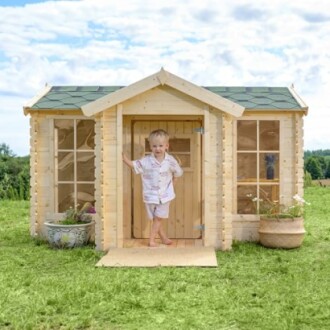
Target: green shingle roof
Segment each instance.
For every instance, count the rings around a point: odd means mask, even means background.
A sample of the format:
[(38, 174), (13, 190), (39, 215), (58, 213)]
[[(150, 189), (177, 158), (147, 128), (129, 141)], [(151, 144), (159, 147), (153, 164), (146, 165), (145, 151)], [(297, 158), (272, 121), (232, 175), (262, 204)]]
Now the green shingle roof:
[[(203, 87), (216, 94), (232, 101), (248, 109), (282, 110), (286, 109), (298, 110), (302, 108), (293, 96), (287, 87), (233, 87), (214, 86), (210, 87)], [(48, 93), (39, 99), (30, 109), (79, 109), (84, 105), (113, 92), (125, 86), (53, 86)]]
[(295, 109), (302, 109), (302, 108), (293, 96), (290, 91), (287, 87), (204, 87), (207, 89), (221, 96), (241, 105), (247, 109), (268, 109), (272, 110)]
[(111, 93), (123, 87), (124, 86), (52, 86), (50, 91), (35, 103), (30, 109), (80, 109), (83, 105), (91, 102), (95, 100)]

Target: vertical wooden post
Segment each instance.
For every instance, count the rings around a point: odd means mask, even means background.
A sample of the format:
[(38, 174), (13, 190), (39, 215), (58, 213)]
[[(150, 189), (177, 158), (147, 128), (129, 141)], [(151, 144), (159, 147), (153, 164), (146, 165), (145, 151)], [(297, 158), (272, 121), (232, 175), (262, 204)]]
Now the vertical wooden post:
[(36, 115), (31, 115), (30, 122), (30, 156), (31, 154), (30, 161), (30, 234), (33, 236), (37, 234), (38, 205), (37, 204), (37, 129), (38, 125)]
[(209, 236), (209, 228), (212, 222), (211, 220), (210, 207), (208, 193), (206, 193), (210, 191), (210, 177), (209, 179), (210, 171), (210, 150), (209, 152), (210, 146), (210, 135), (209, 110), (207, 106), (204, 110), (204, 129), (202, 151), (202, 215), (204, 219), (205, 228), (204, 235), (204, 246), (213, 246)]
[(123, 236), (124, 232), (123, 227), (124, 229), (123, 218), (123, 169), (122, 154), (123, 148), (122, 150), (123, 142), (123, 105), (118, 103), (117, 108), (116, 128), (117, 134), (117, 157), (116, 155), (117, 161), (117, 243), (116, 241), (117, 247), (123, 247), (124, 238)]
[(96, 199), (95, 206), (98, 215), (95, 220), (95, 242), (97, 250), (103, 250), (104, 243), (103, 240), (103, 223), (104, 219), (103, 196), (103, 147), (102, 122), (103, 112), (95, 118), (95, 201)]
[(294, 116), (294, 121), (295, 139), (294, 143), (295, 155), (294, 172), (295, 170), (294, 176), (295, 174), (294, 185), (295, 185), (294, 190), (295, 194), (298, 194), (299, 196), (303, 196), (304, 174), (303, 151), (303, 119), (301, 114), (299, 113), (295, 113)]
[(226, 114), (223, 114), (222, 121), (222, 188), (222, 192), (221, 233), (222, 246), (221, 247), (222, 250), (227, 250), (231, 249), (232, 243), (232, 216), (233, 208), (232, 206), (233, 202), (232, 198), (233, 194), (232, 192), (234, 187), (233, 186), (233, 145), (234, 141), (233, 136), (233, 122), (232, 117)]

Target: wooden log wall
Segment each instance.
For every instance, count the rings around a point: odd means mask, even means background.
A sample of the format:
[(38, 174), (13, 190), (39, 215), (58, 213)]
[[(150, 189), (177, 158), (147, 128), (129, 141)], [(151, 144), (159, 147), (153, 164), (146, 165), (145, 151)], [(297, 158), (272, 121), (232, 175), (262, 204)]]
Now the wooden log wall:
[(233, 151), (235, 140), (233, 137), (233, 119), (230, 115), (223, 114), (222, 128), (221, 133), (222, 145), (220, 146), (222, 154), (222, 175), (218, 175), (222, 178), (222, 183), (221, 196), (218, 197), (222, 199), (221, 226), (222, 239), (221, 250), (227, 250), (231, 249), (232, 245), (232, 225), (233, 203), (233, 189), (236, 189), (233, 185), (234, 165)]
[(95, 121), (95, 207), (96, 211), (99, 215), (95, 222), (95, 242), (97, 250), (103, 250), (104, 242), (103, 235), (104, 227), (103, 222), (104, 218), (102, 217), (104, 205), (102, 195), (104, 186), (103, 181), (103, 146), (102, 148), (104, 138), (103, 133), (103, 116), (104, 114), (103, 111), (100, 115), (96, 116)]
[(100, 187), (97, 192), (97, 196), (100, 204), (96, 206), (100, 211), (100, 223), (97, 228), (98, 231), (96, 236), (97, 248), (101, 250), (107, 250), (111, 247), (117, 247), (117, 206), (118, 208), (117, 193), (118, 182), (117, 173), (117, 118), (115, 109), (112, 108), (102, 113), (100, 127), (100, 146), (101, 150), (96, 151), (100, 154), (100, 169), (98, 173), (100, 180)]
[(222, 115), (219, 111), (210, 109), (205, 111), (204, 157), (205, 184), (203, 197), (205, 205), (205, 232), (204, 234), (205, 246), (213, 246), (217, 249), (223, 249), (223, 245), (226, 238), (226, 228), (222, 226), (222, 221), (225, 220), (223, 213), (227, 206), (223, 204), (227, 202), (223, 197), (222, 191), (225, 185), (222, 178), (223, 172), (228, 170), (227, 166), (224, 165), (224, 154), (223, 145), (224, 141), (222, 136), (223, 132), (223, 119)]
[(36, 114), (32, 114), (30, 121), (30, 132), (31, 136), (30, 141), (30, 152), (31, 156), (30, 163), (30, 187), (31, 204), (30, 213), (30, 229), (31, 235), (43, 235), (43, 226), (47, 213), (49, 212), (52, 205), (52, 201), (54, 185), (52, 180), (53, 176), (51, 172), (52, 164), (51, 162), (53, 158), (49, 155), (53, 149), (51, 146), (53, 141), (52, 136), (50, 133), (50, 120), (45, 116)]

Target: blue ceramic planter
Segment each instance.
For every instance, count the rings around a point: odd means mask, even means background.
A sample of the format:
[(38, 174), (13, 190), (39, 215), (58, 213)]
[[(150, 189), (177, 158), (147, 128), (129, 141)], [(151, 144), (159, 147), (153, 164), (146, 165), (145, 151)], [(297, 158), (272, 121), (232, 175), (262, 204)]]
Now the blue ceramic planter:
[(92, 222), (81, 224), (68, 225), (64, 225), (59, 223), (45, 222), (45, 226), (47, 230), (47, 239), (49, 243), (52, 247), (61, 248), (67, 248), (80, 247), (87, 244), (90, 239), (92, 234), (92, 230), (94, 223), (92, 220)]

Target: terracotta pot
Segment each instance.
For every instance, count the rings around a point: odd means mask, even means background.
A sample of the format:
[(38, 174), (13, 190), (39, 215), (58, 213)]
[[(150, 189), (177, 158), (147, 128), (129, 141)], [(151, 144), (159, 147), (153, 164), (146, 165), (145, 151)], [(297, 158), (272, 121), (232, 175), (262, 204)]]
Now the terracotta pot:
[(288, 249), (300, 247), (302, 243), (304, 238), (305, 231), (303, 218), (286, 218), (280, 219), (270, 218), (266, 218), (260, 217), (259, 238), (262, 246), (273, 248), (283, 248)]

